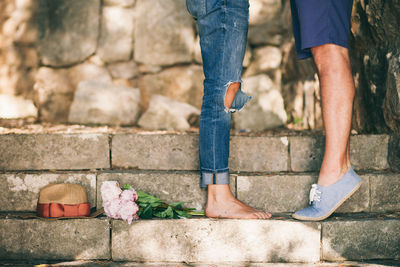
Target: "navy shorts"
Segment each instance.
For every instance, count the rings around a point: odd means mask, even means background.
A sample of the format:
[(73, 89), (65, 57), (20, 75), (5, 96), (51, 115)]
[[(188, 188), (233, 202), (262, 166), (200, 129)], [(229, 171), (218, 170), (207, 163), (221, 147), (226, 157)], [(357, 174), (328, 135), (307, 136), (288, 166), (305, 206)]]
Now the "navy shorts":
[(351, 24), (350, 24), (353, 2), (353, 0), (291, 0), (291, 6), (293, 29), (296, 45), (298, 59), (304, 59), (312, 56), (310, 48), (324, 44), (331, 43), (348, 48), (348, 43)]

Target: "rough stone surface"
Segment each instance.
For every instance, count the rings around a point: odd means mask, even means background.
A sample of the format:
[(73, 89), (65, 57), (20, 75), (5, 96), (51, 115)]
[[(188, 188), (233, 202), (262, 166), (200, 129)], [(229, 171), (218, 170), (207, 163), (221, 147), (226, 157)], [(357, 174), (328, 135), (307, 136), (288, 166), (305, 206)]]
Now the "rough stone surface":
[(99, 82), (111, 82), (111, 78), (106, 69), (91, 63), (83, 63), (70, 68), (54, 69), (46, 67), (40, 68), (36, 76), (36, 82), (34, 86), (35, 96), (35, 103), (39, 108), (39, 117), (41, 121), (48, 122), (67, 122), (70, 107), (72, 103), (75, 90), (80, 82), (86, 80), (95, 80)]
[(388, 161), (390, 166), (393, 171), (400, 172), (400, 135), (394, 135), (390, 137), (388, 151)]
[(242, 86), (244, 92), (253, 97), (240, 112), (238, 112), (233, 115), (234, 123), (236, 129), (245, 129), (259, 131), (275, 128), (284, 125), (287, 119), (282, 96), (277, 85), (266, 75), (263, 74), (244, 79)]
[(352, 39), (350, 43), (350, 48), (354, 75), (356, 78), (357, 90), (356, 88), (355, 115), (353, 118), (353, 127), (359, 132), (381, 133), (388, 132), (388, 127), (395, 131), (399, 132), (399, 82), (398, 69), (400, 50), (400, 41), (398, 30), (400, 27), (400, 2), (393, 0), (387, 1), (381, 0), (369, 1), (355, 0), (354, 4), (352, 22)]
[(400, 49), (398, 55), (393, 55), (389, 60), (389, 64), (386, 85), (386, 93), (384, 103), (384, 108), (385, 122), (395, 133), (400, 134)]
[(355, 169), (376, 170), (389, 168), (388, 159), (388, 149), (389, 135), (356, 135), (350, 137), (350, 153), (351, 161)]
[(317, 224), (291, 221), (230, 220), (191, 219), (187, 220), (156, 220), (135, 222), (129, 225), (120, 221), (112, 221), (112, 258), (117, 261), (125, 260), (140, 261), (208, 262), (233, 262), (237, 261), (256, 262), (277, 262), (288, 261), (315, 262), (320, 260), (320, 231)]
[(249, 19), (249, 23), (251, 26), (256, 25), (267, 23), (271, 21), (275, 17), (279, 16), (282, 8), (282, 2), (278, 0), (251, 0), (249, 1), (250, 5), (249, 12), (250, 14)]
[(246, 70), (244, 76), (247, 77), (253, 76), (258, 74), (263, 73), (279, 68), (281, 64), (282, 60), (282, 53), (280, 49), (276, 47), (272, 46), (268, 46), (255, 49), (253, 55), (253, 60)]
[(37, 118), (37, 109), (34, 105), (32, 100), (25, 99), (21, 97), (17, 97), (8, 95), (4, 95), (0, 94), (0, 118), (5, 119), (11, 119), (31, 117)]
[(318, 171), (321, 166), (324, 153), (324, 142), (325, 144), (324, 136), (299, 136), (297, 137), (289, 137), (290, 147), (290, 152), (291, 170), (296, 172), (309, 171)]
[[(103, 173), (98, 176), (97, 189), (97, 206), (102, 208), (102, 201), (100, 188), (103, 181), (118, 181), (121, 186), (125, 183), (129, 183), (131, 185), (137, 190), (141, 190), (156, 196), (169, 203), (184, 201), (186, 207), (193, 208), (197, 210), (203, 210), (206, 202), (206, 190), (202, 190), (200, 187), (200, 177), (199, 173), (175, 172), (145, 172), (135, 172), (127, 173), (115, 172)], [(235, 192), (236, 177), (231, 174), (231, 184), (230, 184), (232, 192)]]
[(14, 259), (18, 260), (45, 259), (61, 260), (66, 259), (110, 259), (109, 228), (109, 221), (106, 219), (75, 219), (50, 221), (33, 219), (26, 220), (10, 219), (0, 219), (0, 259)]
[(281, 68), (282, 76), (282, 94), (284, 99), (285, 109), (288, 114), (288, 127), (295, 129), (322, 129), (323, 125), (322, 118), (321, 102), (319, 81), (314, 63), (311, 59), (303, 60), (297, 60), (297, 53), (294, 43), (287, 43), (282, 46), (283, 55)]
[(282, 2), (278, 0), (250, 0), (250, 26), (248, 36), (249, 43), (252, 45), (265, 45), (265, 44), (278, 46), (285, 42), (288, 37), (291, 30), (290, 11), (289, 2)]
[(361, 179), (362, 177), (363, 183), (359, 189), (335, 211), (335, 213), (339, 213), (362, 212), (368, 212), (370, 211), (373, 200), (373, 198), (370, 194), (371, 186), (370, 177), (375, 176), (373, 175), (370, 176), (365, 174), (360, 174)]
[(323, 127), (321, 103), (321, 99), (319, 93), (319, 82), (317, 76), (311, 76), (307, 78), (295, 81), (286, 83), (283, 87), (283, 92), (285, 108), (288, 114), (288, 126), (293, 129), (322, 129)]
[(193, 20), (187, 11), (184, 0), (138, 0), (136, 4), (136, 15), (134, 56), (136, 61), (146, 64), (161, 65), (169, 65), (186, 62), (191, 62), (193, 49), (195, 40), (194, 39)]
[(238, 199), (251, 206), (260, 209), (275, 213), (288, 212), (293, 212), (305, 207), (308, 205), (308, 196), (311, 185), (316, 182), (317, 177), (314, 175), (282, 175), (260, 176), (243, 176), (239, 175), (237, 178), (237, 193)]
[(140, 92), (138, 89), (94, 81), (89, 80), (79, 83), (73, 102), (71, 106), (68, 120), (70, 123), (91, 124), (124, 125), (134, 125), (139, 117), (140, 107)]
[(118, 62), (106, 65), (112, 77), (115, 78), (131, 79), (134, 78), (139, 75), (139, 70), (137, 64), (133, 61), (129, 61), (125, 62)]
[(96, 206), (96, 174), (72, 173), (42, 173), (38, 174), (34, 173), (30, 174), (20, 173), (8, 173), (4, 174), (0, 174), (0, 190), (4, 193), (0, 195), (0, 204), (1, 202), (0, 211), (36, 211), (37, 203), (40, 189), (51, 183), (70, 183), (79, 184), (85, 187), (88, 196), (88, 200), (91, 208)]
[[(118, 134), (114, 135), (112, 143), (112, 155), (113, 167), (148, 169), (173, 170), (198, 170), (198, 135), (161, 135), (156, 133), (150, 134)], [(261, 137), (257, 138), (249, 137), (234, 136), (231, 141), (229, 166), (232, 171), (288, 171), (288, 141), (287, 137)], [(255, 154), (254, 151), (260, 151)]]
[(400, 211), (400, 174), (384, 174), (380, 175), (370, 175), (371, 193), (371, 212), (396, 211)]
[(135, 85), (142, 91), (142, 104), (146, 109), (152, 94), (158, 94), (166, 96), (178, 101), (186, 102), (198, 108), (201, 107), (203, 92), (203, 83), (204, 77), (202, 67), (195, 65), (188, 66), (178, 66), (169, 68), (155, 74), (147, 74), (140, 77)]
[(26, 170), (49, 169), (81, 169), (104, 168), (109, 168), (109, 153), (108, 136), (104, 134), (86, 133), (88, 134), (24, 134), (0, 135), (0, 164), (0, 170)]
[(328, 221), (322, 223), (322, 259), (330, 261), (345, 260), (383, 259), (400, 259), (400, 241), (400, 220), (368, 220), (356, 221)]
[(145, 133), (141, 134), (117, 134), (112, 137), (112, 167), (133, 168), (155, 170), (198, 170), (198, 136), (185, 134), (179, 135), (174, 135), (151, 133)]
[(81, 62), (95, 52), (96, 48), (99, 29), (100, 7), (100, 0), (89, 0), (85, 1), (77, 0), (64, 1), (42, 0), (40, 4), (39, 31), (39, 49), (42, 61), (44, 65), (58, 66), (65, 66)]
[[(385, 135), (355, 135), (350, 137), (350, 156), (353, 167), (359, 170), (376, 170), (389, 168), (388, 161), (388, 144), (389, 136)], [(304, 136), (300, 137), (289, 137), (290, 143), (291, 169), (294, 171), (315, 171), (319, 170), (322, 162), (324, 150), (324, 136)]]
[(97, 50), (98, 55), (106, 62), (125, 61), (129, 60), (131, 58), (133, 41), (134, 25), (134, 9), (123, 8), (114, 6), (112, 7), (103, 7), (102, 12), (102, 26), (101, 33)]
[[(398, 262), (389, 260), (368, 261), (368, 263), (360, 261), (345, 261), (331, 262), (309, 263), (258, 263), (244, 262), (214, 263), (182, 263), (160, 262), (124, 262), (92, 260), (77, 260), (61, 263), (57, 263), (57, 266), (63, 267), (82, 266), (86, 267), (88, 266), (92, 267), (100, 265), (106, 267), (112, 267), (116, 266), (121, 267), (182, 267), (216, 267), (214, 266), (223, 267), (263, 267), (267, 265), (273, 267), (336, 267), (340, 266), (363, 267), (382, 267), (382, 264), (387, 267), (398, 267)], [(3, 266), (10, 266), (15, 267), (15, 263), (8, 261), (2, 261)], [(31, 267), (32, 263), (18, 263), (18, 267)]]
[[(237, 195), (239, 199), (253, 207), (275, 213), (293, 212), (308, 206), (308, 198), (310, 189), (312, 184), (317, 182), (317, 175), (282, 175), (260, 176), (241, 176), (240, 174), (237, 178)], [(367, 177), (364, 181), (363, 186), (347, 201), (336, 211), (340, 213), (347, 212), (369, 212), (369, 181)]]
[(192, 116), (200, 117), (200, 110), (195, 107), (183, 102), (180, 102), (161, 95), (154, 94), (150, 99), (150, 103), (148, 108), (139, 119), (138, 124), (142, 128), (154, 130), (189, 130), (190, 128), (189, 118)]
[(251, 137), (235, 136), (231, 138), (230, 153), (230, 158), (229, 165), (231, 170), (238, 171), (251, 171), (255, 172), (260, 171), (275, 172), (288, 170), (289, 153), (288, 152), (288, 137)]

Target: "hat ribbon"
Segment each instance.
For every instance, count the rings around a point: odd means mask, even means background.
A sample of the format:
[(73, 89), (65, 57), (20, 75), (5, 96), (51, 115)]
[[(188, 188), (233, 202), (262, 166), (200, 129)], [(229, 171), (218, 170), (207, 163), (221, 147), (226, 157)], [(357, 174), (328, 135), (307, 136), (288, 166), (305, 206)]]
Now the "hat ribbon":
[(88, 203), (72, 204), (50, 203), (38, 203), (37, 206), (37, 215), (41, 217), (52, 217), (50, 218), (59, 217), (70, 217), (89, 216), (90, 214), (90, 204)]

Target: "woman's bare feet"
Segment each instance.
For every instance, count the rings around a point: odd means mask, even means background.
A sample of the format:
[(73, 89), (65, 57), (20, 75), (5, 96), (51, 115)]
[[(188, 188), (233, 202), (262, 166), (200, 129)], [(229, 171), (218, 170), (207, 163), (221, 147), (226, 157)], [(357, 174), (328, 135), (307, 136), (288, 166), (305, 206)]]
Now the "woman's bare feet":
[(207, 203), (205, 211), (206, 216), (210, 218), (219, 218), (242, 219), (268, 219), (272, 216), (270, 213), (255, 209), (248, 206), (236, 199), (233, 195), (230, 190), (229, 185), (208, 185), (208, 196)]

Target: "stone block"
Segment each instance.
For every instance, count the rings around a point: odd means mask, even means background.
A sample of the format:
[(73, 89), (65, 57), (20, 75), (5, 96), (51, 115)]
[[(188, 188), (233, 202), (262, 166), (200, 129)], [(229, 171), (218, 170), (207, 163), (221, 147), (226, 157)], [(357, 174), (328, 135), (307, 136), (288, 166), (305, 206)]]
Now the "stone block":
[[(147, 172), (111, 172), (103, 173), (98, 176), (97, 187), (97, 206), (102, 208), (102, 201), (100, 188), (103, 181), (118, 181), (121, 187), (125, 182), (133, 186), (135, 190), (140, 190), (156, 196), (169, 203), (184, 201), (186, 207), (193, 208), (197, 210), (203, 210), (206, 202), (206, 190), (202, 190), (200, 187), (200, 177), (199, 173), (177, 172)], [(231, 190), (235, 193), (236, 176), (231, 175)]]
[(38, 70), (34, 87), (35, 101), (36, 106), (39, 108), (39, 116), (41, 121), (54, 122), (67, 122), (70, 107), (74, 97), (74, 93), (79, 83), (85, 80), (95, 80), (99, 82), (111, 83), (111, 77), (106, 68), (90, 63), (83, 63), (70, 68), (54, 68), (42, 67)]
[[(356, 135), (350, 137), (350, 156), (353, 167), (358, 170), (376, 170), (389, 168), (387, 157), (388, 157), (388, 145), (389, 137), (386, 135)], [(290, 146), (291, 168), (294, 171), (316, 171), (320, 169), (322, 162), (324, 151), (324, 136), (300, 136), (296, 137), (290, 137)]]
[(83, 169), (106, 168), (110, 168), (109, 153), (108, 135), (92, 133), (80, 134), (42, 134), (22, 134), (0, 135), (0, 164), (0, 170), (30, 170), (53, 169), (59, 169), (63, 170), (70, 169)]
[(141, 134), (117, 134), (112, 137), (112, 168), (133, 168), (155, 170), (196, 170), (199, 168), (198, 153), (198, 136), (190, 134), (160, 134), (148, 132)]
[(126, 62), (119, 62), (108, 64), (107, 67), (110, 73), (113, 78), (127, 79), (131, 79), (134, 78), (139, 75), (139, 69), (137, 65), (134, 61), (128, 61)]
[(26, 99), (22, 97), (18, 97), (9, 95), (0, 94), (0, 119), (14, 119), (32, 117), (36, 119), (38, 114), (37, 108), (34, 105), (32, 100)]
[(78, 0), (63, 1), (44, 0), (40, 1), (39, 24), (39, 36), (38, 47), (43, 65), (60, 67), (75, 64), (83, 61), (95, 52), (99, 33), (100, 9), (100, 0), (88, 0), (84, 1)]
[(250, 14), (249, 19), (249, 23), (251, 26), (256, 25), (264, 24), (265, 23), (269, 23), (275, 18), (280, 16), (282, 11), (282, 2), (278, 0), (250, 0), (250, 5), (249, 12)]
[[(237, 178), (237, 195), (240, 200), (253, 207), (275, 213), (293, 212), (308, 206), (309, 197), (309, 193), (312, 184), (317, 182), (317, 175), (282, 175), (260, 176), (239, 176)], [(360, 189), (337, 210), (337, 212), (360, 212), (369, 211), (369, 184), (367, 178)]]
[(296, 172), (311, 171), (319, 171), (321, 166), (324, 153), (324, 136), (298, 136), (296, 137), (289, 137), (290, 145), (290, 150), (291, 170)]
[(137, 221), (129, 225), (124, 222), (115, 220), (112, 221), (112, 259), (118, 261), (154, 261), (177, 262), (279, 262), (285, 261), (292, 262), (315, 262), (320, 260), (320, 232), (319, 225), (315, 223), (288, 221), (236, 220), (189, 219), (187, 220), (149, 220)]
[(68, 121), (71, 123), (86, 124), (126, 125), (134, 125), (139, 117), (140, 107), (140, 93), (139, 89), (118, 85), (90, 80), (79, 83), (77, 90), (75, 93), (73, 102), (70, 109)]
[(327, 221), (322, 223), (322, 260), (332, 261), (343, 260), (356, 260), (379, 259), (400, 259), (400, 220), (389, 219), (391, 220), (362, 220), (340, 221)]
[(400, 173), (387, 173), (389, 174), (373, 175), (369, 176), (371, 187), (371, 212), (381, 212), (400, 211)]
[(200, 110), (193, 106), (189, 104), (183, 102), (177, 101), (167, 97), (161, 95), (153, 94), (150, 100), (149, 106), (139, 119), (138, 124), (140, 127), (151, 130), (175, 130), (184, 131), (190, 129), (190, 125), (189, 120), (194, 117), (200, 118)]
[(34, 173), (30, 174), (20, 173), (7, 173), (3, 174), (0, 174), (0, 191), (3, 192), (0, 196), (0, 211), (36, 211), (37, 204), (40, 189), (51, 183), (70, 183), (79, 184), (85, 187), (91, 208), (96, 206), (96, 175), (89, 173)]
[(177, 66), (168, 68), (154, 74), (145, 74), (138, 78), (136, 86), (141, 89), (143, 105), (145, 108), (148, 106), (149, 100), (153, 94), (158, 94), (166, 96), (178, 101), (185, 102), (199, 108), (201, 108), (203, 93), (203, 83), (204, 77), (202, 67), (197, 65), (191, 65), (187, 66)]
[(239, 175), (237, 178), (237, 191), (238, 199), (253, 207), (275, 213), (288, 212), (293, 212), (305, 207), (308, 205), (308, 201), (309, 191), (313, 183), (316, 183), (317, 177), (316, 175), (282, 175), (260, 176), (243, 176)]
[(134, 9), (130, 8), (125, 8), (114, 6), (107, 6), (102, 8), (102, 24), (101, 33), (97, 50), (98, 55), (106, 62), (126, 61), (131, 58), (133, 45), (134, 21)]
[(372, 201), (372, 195), (370, 198), (370, 180), (368, 175), (364, 175), (362, 174), (359, 176), (363, 179), (363, 183), (359, 189), (347, 200), (334, 212), (339, 213), (362, 212), (369, 212)]
[(136, 14), (134, 54), (135, 61), (145, 64), (158, 65), (172, 65), (178, 63), (192, 62), (192, 55), (194, 44), (194, 35), (193, 19), (187, 12), (184, 0), (138, 0), (136, 4)]
[(261, 172), (263, 171), (270, 172), (287, 171), (289, 158), (288, 147), (288, 137), (268, 137), (264, 136), (258, 137), (233, 136), (231, 140), (230, 151), (230, 160), (229, 162), (230, 170), (237, 171), (257, 171)]
[(49, 260), (84, 259), (110, 259), (110, 236), (109, 223), (108, 219), (82, 219), (52, 220), (30, 219), (26, 220), (14, 219), (0, 219), (0, 259), (30, 260), (34, 259)]
[(254, 50), (253, 55), (254, 59), (248, 67), (244, 75), (246, 77), (248, 77), (267, 72), (274, 70), (280, 67), (282, 60), (282, 51), (278, 48), (274, 46), (264, 46), (266, 47), (261, 47)]
[(276, 128), (284, 125), (287, 119), (287, 116), (284, 108), (284, 104), (282, 96), (280, 92), (280, 86), (274, 82), (266, 74), (261, 74), (259, 75), (243, 79), (243, 91), (250, 96), (253, 97), (240, 112), (236, 112), (233, 116), (234, 124), (236, 129), (243, 129), (255, 131), (263, 131), (263, 130)]
[(374, 170), (387, 169), (389, 168), (388, 159), (388, 151), (389, 135), (356, 135), (351, 137), (350, 142), (350, 153), (351, 161), (355, 169)]

